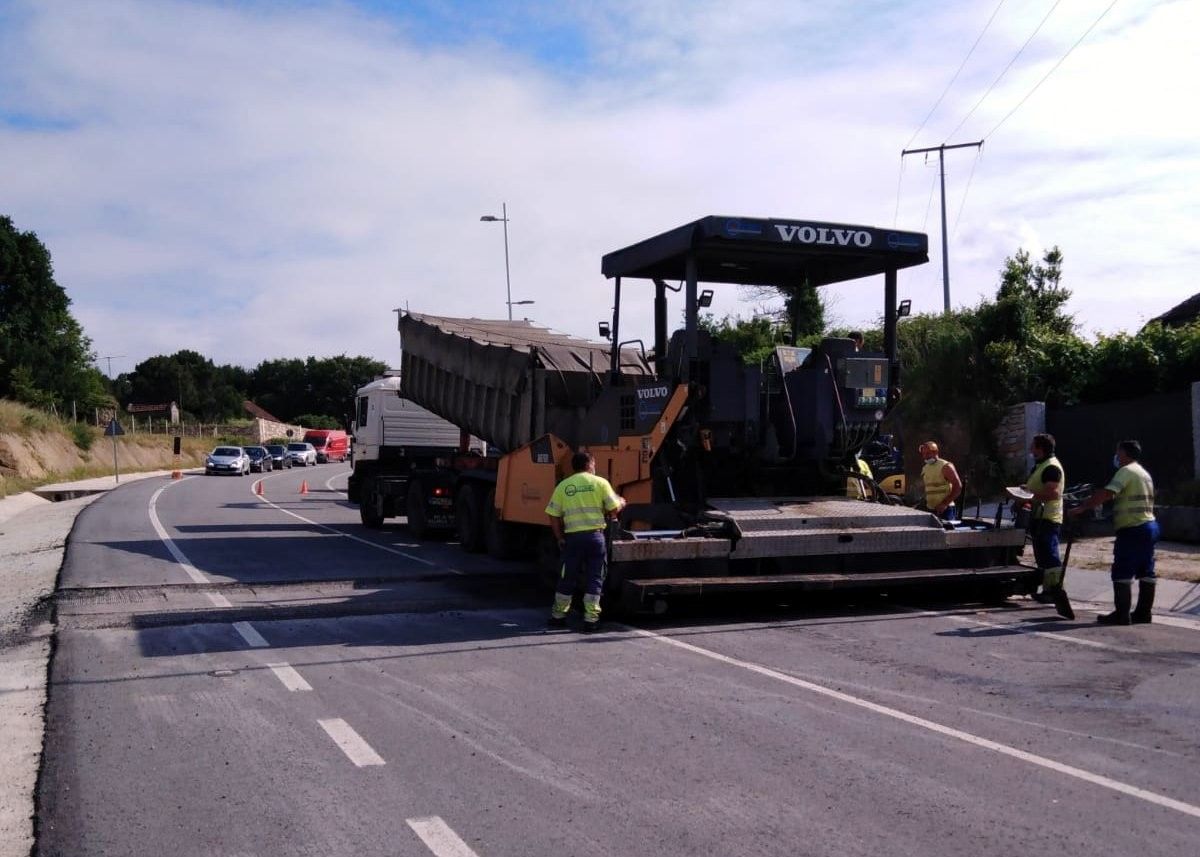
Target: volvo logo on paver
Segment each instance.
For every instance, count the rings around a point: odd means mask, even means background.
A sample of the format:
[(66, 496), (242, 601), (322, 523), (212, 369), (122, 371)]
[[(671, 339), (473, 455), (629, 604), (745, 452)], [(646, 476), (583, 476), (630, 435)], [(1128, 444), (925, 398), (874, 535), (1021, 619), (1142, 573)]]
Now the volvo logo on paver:
[(650, 400), (668, 397), (670, 393), (670, 387), (665, 385), (656, 387), (640, 388), (636, 390), (639, 399), (644, 400)]
[(870, 232), (864, 230), (846, 229), (801, 225), (776, 224), (775, 227), (782, 241), (809, 244), (848, 246), (852, 243), (859, 248), (869, 247), (873, 240)]

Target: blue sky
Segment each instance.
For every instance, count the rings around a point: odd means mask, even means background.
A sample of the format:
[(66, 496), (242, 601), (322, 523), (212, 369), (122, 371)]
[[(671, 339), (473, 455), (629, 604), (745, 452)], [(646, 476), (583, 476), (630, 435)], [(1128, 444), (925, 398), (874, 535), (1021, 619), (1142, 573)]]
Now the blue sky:
[[(537, 301), (521, 310), (538, 323), (587, 337), (610, 311), (612, 286), (598, 274), (602, 254), (705, 215), (777, 216), (896, 226), (931, 233), (931, 264), (901, 274), (900, 289), (919, 312), (941, 309), (941, 279), (935, 160), (898, 157), (994, 12), (989, 30), (913, 146), (987, 138), (981, 154), (966, 149), (946, 157), (953, 303), (972, 304), (994, 292), (1002, 260), (1019, 248), (1062, 247), (1072, 309), (1084, 333), (1130, 330), (1194, 293), (1200, 225), (1200, 110), (1200, 61), (1189, 36), (1200, 28), (1200, 3), (1121, 0), (1015, 114), (1005, 118), (1108, 6), (1108, 0), (972, 0), (953, 4), (720, 2), (214, 2), (195, 0), (103, 0), (99, 2), (0, 2), (0, 210), (47, 242), (75, 312), (100, 354), (126, 354), (113, 368), (124, 372), (146, 357), (187, 347), (240, 366), (278, 357), (351, 353), (398, 361), (394, 306), (438, 314), (504, 316), (504, 249), (500, 226), (478, 221), (507, 202), (513, 298)], [(846, 326), (872, 324), (880, 311), (882, 284), (868, 280), (828, 288), (832, 317)], [(647, 335), (650, 297), (633, 289), (622, 330)], [(727, 287), (713, 304), (716, 314), (751, 314), (762, 301)], [(952, 140), (946, 139), (1049, 12), (1046, 22)]]

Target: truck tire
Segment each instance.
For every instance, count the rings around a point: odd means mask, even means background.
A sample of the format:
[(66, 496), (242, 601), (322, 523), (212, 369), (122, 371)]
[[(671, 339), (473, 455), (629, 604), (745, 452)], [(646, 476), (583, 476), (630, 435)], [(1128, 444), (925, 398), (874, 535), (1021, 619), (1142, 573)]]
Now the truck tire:
[(495, 492), (494, 488), (487, 492), (483, 510), (484, 531), (487, 553), (494, 558), (504, 560), (514, 559), (520, 551), (520, 533), (514, 525), (500, 520), (496, 514), (495, 503)]
[(359, 506), (361, 524), (370, 529), (381, 529), (384, 523), (383, 504), (383, 498), (379, 492), (375, 480), (370, 478), (359, 490), (361, 494)]
[(470, 553), (481, 553), (485, 547), (484, 529), (479, 490), (470, 484), (464, 484), (458, 489), (455, 505), (456, 532), (462, 549)]
[(424, 486), (420, 480), (414, 479), (409, 484), (406, 500), (407, 525), (411, 535), (418, 540), (424, 540), (429, 534), (429, 529), (426, 512)]

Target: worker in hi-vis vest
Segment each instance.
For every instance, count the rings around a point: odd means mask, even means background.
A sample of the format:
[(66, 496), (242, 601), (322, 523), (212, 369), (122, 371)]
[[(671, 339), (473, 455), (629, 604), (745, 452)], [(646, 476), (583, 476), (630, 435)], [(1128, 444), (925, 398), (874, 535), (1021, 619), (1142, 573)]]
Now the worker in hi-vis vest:
[[(1125, 440), (1118, 443), (1113, 460), (1116, 472), (1104, 488), (1097, 489), (1087, 501), (1069, 512), (1074, 516), (1113, 500), (1113, 520), (1116, 531), (1111, 572), (1114, 594), (1114, 612), (1097, 616), (1097, 622), (1109, 625), (1125, 625), (1151, 622), (1156, 585), (1154, 550), (1160, 534), (1154, 511), (1155, 488), (1151, 476), (1140, 463), (1142, 448), (1138, 440)], [(1138, 599), (1136, 608), (1131, 611), (1132, 581), (1136, 577), (1138, 581)]]
[(1059, 616), (1074, 620), (1075, 615), (1064, 587), (1065, 570), (1059, 553), (1059, 547), (1063, 517), (1063, 501), (1062, 490), (1065, 483), (1065, 470), (1056, 456), (1056, 442), (1052, 434), (1040, 433), (1033, 437), (1030, 449), (1036, 463), (1023, 487), (1031, 493), (1033, 502), (1030, 521), (1030, 536), (1034, 551), (1035, 562), (1042, 575), (1042, 593), (1035, 593), (1033, 597), (1041, 603), (1054, 604)]
[(924, 462), (921, 473), (924, 486), (924, 507), (945, 521), (957, 520), (955, 501), (962, 492), (962, 483), (955, 467), (952, 463), (940, 457), (938, 444), (933, 441), (926, 441), (920, 445), (919, 452)]
[(597, 630), (600, 617), (600, 604), (606, 570), (607, 552), (605, 533), (607, 519), (618, 514), (626, 502), (617, 495), (608, 481), (595, 474), (595, 458), (588, 452), (576, 452), (571, 461), (573, 473), (557, 485), (545, 510), (562, 556), (562, 567), (548, 624), (549, 628), (564, 627), (576, 586), (581, 579), (585, 585), (583, 604), (583, 628), (584, 632)]

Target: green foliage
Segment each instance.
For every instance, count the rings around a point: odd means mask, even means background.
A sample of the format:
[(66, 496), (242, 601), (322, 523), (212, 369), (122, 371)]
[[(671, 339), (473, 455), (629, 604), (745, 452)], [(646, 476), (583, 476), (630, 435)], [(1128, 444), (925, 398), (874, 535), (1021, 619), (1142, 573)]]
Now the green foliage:
[(36, 407), (48, 408), (52, 406), (66, 413), (72, 401), (86, 410), (105, 404), (105, 392), (90, 364), (93, 359), (90, 342), (69, 310), (70, 300), (65, 291), (55, 280), (49, 251), (32, 232), (19, 232), (9, 217), (0, 216), (0, 397), (14, 398)]
[(91, 427), (84, 423), (75, 422), (67, 424), (67, 429), (75, 444), (80, 450), (87, 451), (91, 448), (96, 438), (96, 433)]
[(343, 428), (343, 424), (335, 418), (326, 415), (308, 414), (302, 414), (295, 417), (294, 422), (306, 428), (315, 429), (339, 429)]
[(792, 324), (798, 338), (823, 335), (825, 328), (825, 307), (817, 289), (806, 281), (789, 293), (785, 302), (787, 317), (792, 320)]
[(777, 321), (769, 317), (757, 316), (750, 319), (727, 316), (716, 322), (712, 314), (699, 317), (698, 324), (700, 329), (708, 333), (716, 340), (730, 344), (736, 349), (747, 365), (757, 365), (770, 354), (777, 345), (789, 343), (790, 337)]

